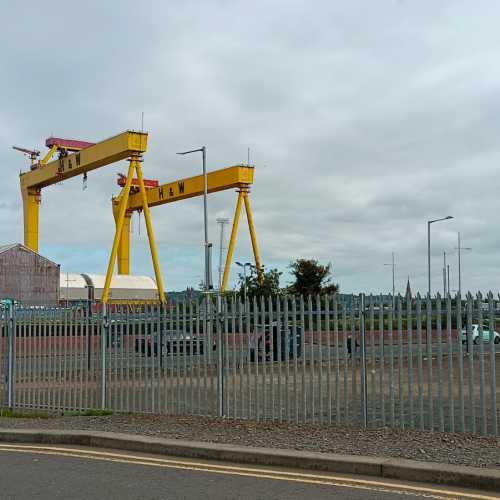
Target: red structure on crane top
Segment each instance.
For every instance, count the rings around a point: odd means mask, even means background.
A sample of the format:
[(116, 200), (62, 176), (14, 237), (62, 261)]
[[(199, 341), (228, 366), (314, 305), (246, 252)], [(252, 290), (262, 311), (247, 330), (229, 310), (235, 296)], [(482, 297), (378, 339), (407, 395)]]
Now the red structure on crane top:
[(54, 137), (50, 137), (45, 140), (45, 145), (50, 148), (55, 145), (62, 147), (70, 151), (79, 151), (95, 144), (90, 142), (77, 140), (60, 138)]
[[(151, 188), (155, 188), (159, 187), (159, 181), (157, 180), (143, 179), (145, 189)], [(120, 187), (124, 187), (125, 186), (127, 177), (123, 174), (119, 173), (118, 176), (117, 183)], [(138, 179), (133, 177), (131, 186), (134, 187), (139, 187)]]

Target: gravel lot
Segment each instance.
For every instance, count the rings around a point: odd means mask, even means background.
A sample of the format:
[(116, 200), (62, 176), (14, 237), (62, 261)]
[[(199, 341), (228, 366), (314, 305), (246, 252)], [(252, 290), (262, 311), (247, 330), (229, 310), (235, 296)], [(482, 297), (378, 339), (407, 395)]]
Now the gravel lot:
[(31, 428), (110, 431), (167, 438), (234, 444), (257, 447), (269, 447), (357, 455), (395, 457), (478, 467), (500, 468), (500, 438), (482, 437), (466, 434), (436, 433), (384, 428), (361, 430), (355, 427), (343, 426), (296, 425), (265, 422), (261, 423), (237, 420), (230, 420), (196, 417), (152, 416), (115, 414), (110, 416), (87, 417), (79, 416), (57, 416), (46, 419), (20, 418), (0, 418), (0, 428)]

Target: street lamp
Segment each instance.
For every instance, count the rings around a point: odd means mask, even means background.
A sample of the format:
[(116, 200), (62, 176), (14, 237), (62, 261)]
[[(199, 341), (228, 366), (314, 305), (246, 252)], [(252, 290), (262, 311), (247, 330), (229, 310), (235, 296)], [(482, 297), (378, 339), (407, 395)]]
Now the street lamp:
[(243, 264), (240, 262), (235, 262), (238, 266), (243, 268), (244, 284), (244, 298), (245, 308), (246, 310), (247, 294), (247, 282), (246, 277), (247, 279), (246, 270), (247, 266), (252, 267), (252, 263), (247, 262)]
[(430, 298), (431, 292), (431, 271), (430, 254), (431, 256), (430, 247), (430, 225), (433, 223), (446, 220), (453, 219), (453, 216), (447, 216), (445, 217), (428, 221), (427, 224), (428, 247), (428, 293)]
[(460, 232), (458, 232), (458, 248), (457, 246), (458, 254), (458, 268), (459, 282), (458, 293), (461, 297), (461, 250), (467, 250), (469, 251), (473, 249), (469, 247), (462, 247), (461, 245), (461, 241)]
[(222, 287), (223, 265), (223, 254), (225, 249), (224, 246), (224, 240), (225, 226), (230, 222), (228, 218), (217, 218), (216, 221), (220, 226), (220, 232), (219, 255), (219, 262), (218, 275), (218, 279), (219, 295), (221, 292)]
[[(446, 271), (447, 267), (446, 260), (446, 251), (443, 251), (443, 297), (446, 297), (447, 293), (447, 288)], [(448, 287), (448, 294), (449, 292), (449, 285)]]
[(451, 265), (447, 264), (447, 293), (450, 294), (450, 266)]
[(77, 281), (76, 279), (71, 279), (69, 278), (69, 274), (67, 271), (66, 276), (66, 308), (69, 308), (69, 283)]
[(210, 244), (208, 241), (208, 233), (207, 210), (207, 192), (208, 188), (207, 185), (206, 158), (206, 148), (204, 145), (203, 147), (196, 149), (188, 151), (176, 153), (179, 155), (184, 155), (193, 153), (198, 152), (202, 152), (203, 169), (204, 189), (203, 199), (204, 207), (204, 236), (205, 258), (205, 288), (207, 295), (212, 287), (210, 260)]
[(395, 295), (395, 255), (393, 251), (392, 253), (392, 263), (390, 264), (387, 263), (383, 265), (386, 266), (392, 266), (392, 294), (393, 300), (392, 298), (393, 303), (393, 307), (394, 307)]

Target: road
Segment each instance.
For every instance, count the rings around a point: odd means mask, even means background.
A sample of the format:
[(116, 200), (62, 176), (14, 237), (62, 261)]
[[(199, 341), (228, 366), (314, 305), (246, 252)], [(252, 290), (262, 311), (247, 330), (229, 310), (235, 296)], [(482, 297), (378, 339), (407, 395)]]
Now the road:
[(87, 499), (92, 498), (121, 499), (203, 499), (207, 498), (228, 499), (330, 499), (335, 498), (353, 500), (395, 499), (407, 496), (418, 498), (461, 498), (490, 499), (495, 497), (476, 492), (397, 482), (356, 476), (322, 473), (308, 473), (304, 471), (241, 465), (183, 459), (87, 448), (0, 444), (0, 469), (2, 473), (0, 498), (5, 499)]

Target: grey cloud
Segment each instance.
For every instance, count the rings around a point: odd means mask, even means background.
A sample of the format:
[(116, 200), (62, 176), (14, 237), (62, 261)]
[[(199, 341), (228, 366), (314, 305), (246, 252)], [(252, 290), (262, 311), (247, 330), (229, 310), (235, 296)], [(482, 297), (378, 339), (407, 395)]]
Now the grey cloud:
[[(251, 194), (260, 245), (265, 261), (284, 269), (291, 259), (309, 256), (332, 262), (343, 291), (378, 291), (391, 288), (385, 264), (396, 251), (398, 286), (402, 292), (409, 274), (416, 289), (426, 290), (426, 220), (451, 213), (457, 219), (432, 226), (434, 282), (439, 283), (442, 250), (453, 251), (459, 229), (465, 245), (475, 248), (464, 259), (464, 284), (472, 288), (496, 288), (498, 194), (500, 71), (497, 64), (500, 35), (496, 25), (500, 8), (493, 3), (476, 6), (465, 1), (421, 2), (389, 0), (384, 2), (318, 2), (314, 7), (302, 1), (244, 2), (142, 2), (87, 2), (68, 16), (68, 4), (59, 1), (12, 3), (6, 7), (0, 42), (4, 72), (0, 85), (0, 159), (4, 184), (8, 186), (0, 205), (3, 240), (22, 239), (22, 217), (17, 175), (24, 159), (8, 148), (13, 144), (41, 147), (46, 136), (53, 134), (97, 141), (127, 128), (139, 128), (141, 112), (145, 112), (145, 126), (151, 133), (144, 165), (145, 176), (166, 181), (200, 173), (200, 158), (177, 158), (175, 151), (206, 144), (210, 169), (245, 162), (248, 146), (257, 171)], [(90, 174), (88, 191), (81, 191), (81, 178), (44, 191), (41, 212), (41, 239), (47, 250), (56, 253), (64, 266), (102, 273), (114, 228), (109, 198), (118, 192), (114, 174), (127, 168), (124, 162)], [(152, 210), (162, 264), (174, 288), (196, 283), (201, 273), (201, 199)], [(233, 215), (236, 193), (228, 192), (209, 196), (211, 239), (217, 240), (215, 217)], [(150, 273), (143, 224), (141, 238), (134, 234), (135, 269)], [(236, 258), (248, 259), (252, 253), (246, 227), (242, 222)], [(456, 265), (451, 272), (456, 282)]]

